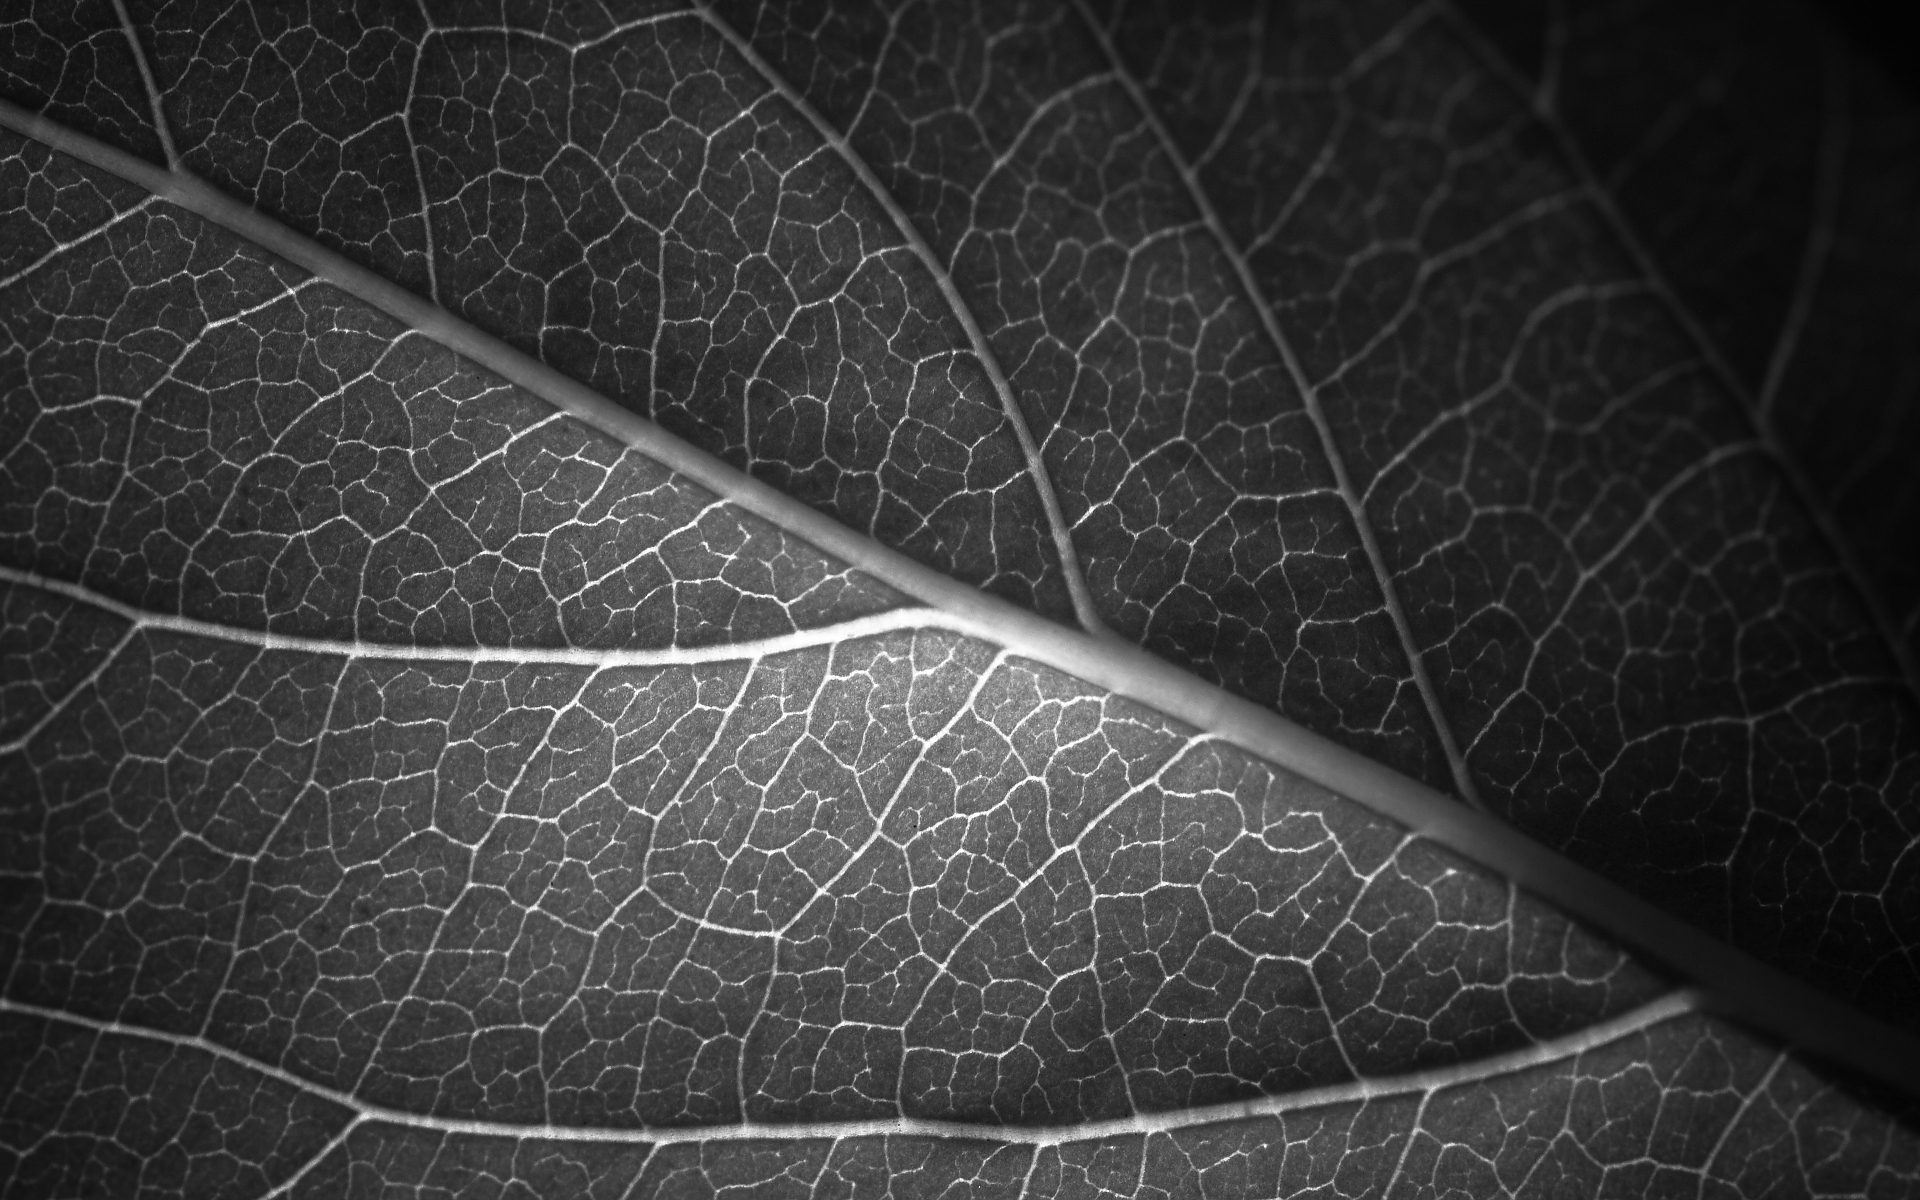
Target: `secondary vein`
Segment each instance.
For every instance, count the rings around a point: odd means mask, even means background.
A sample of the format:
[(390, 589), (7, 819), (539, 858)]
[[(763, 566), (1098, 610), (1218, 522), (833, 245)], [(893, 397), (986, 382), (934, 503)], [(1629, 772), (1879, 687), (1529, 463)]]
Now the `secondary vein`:
[(755, 479), (385, 278), (319, 245), (191, 175), (163, 169), (0, 98), (0, 126), (137, 186), (302, 268), (713, 492), (926, 604), (925, 624), (973, 636), (1206, 731), (1255, 757), (1330, 789), (1490, 869), (1630, 945), (1637, 946), (1710, 989), (1717, 1008), (1896, 1086), (1909, 1089), (1920, 1074), (1920, 1037), (1864, 1012), (1666, 912), (1492, 817), (1439, 795), (1427, 786), (1110, 635), (1099, 637), (1050, 621), (928, 567)]
[(123, 34), (128, 43), (148, 100), (155, 133), (169, 166), (178, 169), (180, 162), (162, 106), (161, 94), (134, 24), (123, 0), (113, 0), (113, 7)]
[(1342, 499), (1357, 530), (1416, 687), (1429, 716), (1459, 796), (1476, 809), (1486, 811), (1465, 758), (1427, 670), (1386, 559), (1318, 397), (1290, 341), (1252, 272), (1251, 264), (1226, 229), (1218, 211), (1129, 68), (1120, 57), (1102, 25), (1081, 0), (1074, 0), (1074, 7), (1102, 49), (1120, 83), (1174, 167), (1208, 231), (1221, 250), (1302, 400)]
[(761, 56), (749, 41), (711, 9), (707, 0), (695, 0), (701, 15), (786, 103), (799, 113), (851, 170), (886, 213), (916, 259), (928, 271), (986, 373), (1019, 444), (1040, 499), (1079, 625), (1092, 635), (1110, 636), (1094, 605), (1072, 537), (1042, 453), (994, 350), (947, 268), (910, 217), (842, 133), (822, 116), (797, 88)]
[(935, 611), (914, 607), (867, 615), (833, 625), (769, 637), (702, 646), (683, 647), (594, 649), (580, 647), (420, 645), (286, 634), (227, 625), (133, 606), (83, 586), (0, 565), (0, 583), (34, 588), (100, 609), (143, 629), (253, 646), (265, 650), (365, 659), (428, 662), (576, 665), (594, 668), (651, 667), (748, 660), (791, 651), (837, 645), (856, 638), (942, 625)]
[(1054, 1146), (1123, 1136), (1161, 1134), (1229, 1121), (1267, 1119), (1337, 1105), (1429, 1096), (1444, 1089), (1484, 1082), (1569, 1059), (1702, 1010), (1701, 996), (1683, 988), (1603, 1022), (1513, 1051), (1463, 1063), (1399, 1075), (1360, 1079), (1287, 1093), (1072, 1125), (1008, 1126), (906, 1117), (784, 1123), (745, 1121), (727, 1125), (598, 1127), (474, 1120), (408, 1112), (364, 1101), (346, 1091), (311, 1082), (284, 1068), (228, 1048), (203, 1036), (172, 1033), (0, 998), (0, 1012), (85, 1028), (101, 1035), (139, 1038), (209, 1054), (347, 1109), (360, 1121), (376, 1121), (445, 1132), (499, 1137), (650, 1144), (654, 1145), (777, 1139), (796, 1141), (902, 1136), (1037, 1146)]
[[(1634, 265), (1702, 358), (1711, 374), (1748, 417), (1774, 465), (1782, 474), (1799, 505), (1818, 530), (1875, 627), (1911, 693), (1920, 698), (1920, 663), (1911, 652), (1901, 627), (1806, 472), (1786, 446), (1771, 416), (1776, 374), (1784, 374), (1786, 363), (1777, 352), (1762, 394), (1756, 395), (1733, 367), (1707, 329), (1666, 278), (1609, 191), (1605, 188), (1565, 123), (1498, 50), (1494, 48), (1448, 0), (1434, 0), (1448, 5), (1454, 29), (1490, 74), (1514, 92), (1555, 141), (1564, 160)], [(1822, 244), (1808, 247), (1798, 286), (1802, 295), (1811, 290), (1818, 274), (1807, 269), (1826, 248)], [(1820, 189), (1838, 186), (1824, 177), (1843, 165), (1835, 147), (1822, 148)], [(1826, 71), (1830, 87), (1836, 74), (1831, 57)]]

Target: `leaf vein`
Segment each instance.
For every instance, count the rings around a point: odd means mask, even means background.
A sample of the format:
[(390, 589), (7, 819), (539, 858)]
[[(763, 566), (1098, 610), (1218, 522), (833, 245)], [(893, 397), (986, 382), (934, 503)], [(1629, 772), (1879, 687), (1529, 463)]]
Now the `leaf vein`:
[(695, 0), (703, 17), (788, 105), (798, 112), (853, 172), (887, 214), (915, 258), (926, 268), (967, 338), (973, 353), (987, 374), (1006, 417), (1015, 434), (1041, 502), (1079, 624), (1090, 633), (1104, 636), (1108, 630), (1096, 611), (1048, 467), (996, 353), (946, 267), (909, 216), (850, 143), (846, 135), (831, 125), (803, 95), (764, 59), (745, 37), (713, 11), (708, 0)]
[(1628, 256), (1685, 335), (1698, 348), (1712, 374), (1750, 420), (1769, 457), (1838, 561), (1914, 697), (1920, 697), (1920, 664), (1910, 652), (1897, 621), (1838, 526), (1828, 505), (1822, 503), (1811, 479), (1785, 447), (1767, 408), (1736, 372), (1705, 327), (1658, 268), (1637, 233), (1608, 192), (1563, 121), (1520, 76), (1511, 63), (1480, 34), (1457, 8), (1448, 4), (1456, 34), (1491, 75), (1511, 89), (1552, 136), (1565, 161)]
[(1274, 311), (1265, 299), (1245, 254), (1237, 248), (1191, 165), (1186, 163), (1166, 127), (1148, 101), (1138, 81), (1124, 65), (1105, 30), (1081, 0), (1074, 0), (1076, 10), (1110, 62), (1116, 75), (1171, 162), (1261, 322), (1264, 331), (1280, 355), (1288, 375), (1301, 397), (1341, 496), (1354, 523), (1413, 678), (1448, 763), (1453, 782), (1462, 799), (1477, 810), (1486, 811), (1422, 657), (1380, 544), (1337, 444), (1325, 411)]
[(1705, 1010), (1699, 993), (1681, 988), (1611, 1019), (1515, 1051), (1397, 1076), (1360, 1080), (1243, 1100), (1067, 1125), (994, 1125), (909, 1117), (795, 1123), (743, 1122), (730, 1125), (593, 1127), (475, 1120), (408, 1112), (361, 1100), (350, 1092), (311, 1082), (292, 1072), (197, 1035), (181, 1034), (0, 998), (0, 1012), (83, 1028), (102, 1035), (138, 1038), (205, 1053), (347, 1109), (358, 1119), (447, 1132), (488, 1136), (661, 1145), (769, 1139), (842, 1141), (857, 1138), (902, 1136), (1050, 1147), (1131, 1135), (1164, 1134), (1228, 1121), (1269, 1118), (1320, 1108), (1414, 1096), (1427, 1097), (1445, 1089), (1479, 1083), (1575, 1057)]

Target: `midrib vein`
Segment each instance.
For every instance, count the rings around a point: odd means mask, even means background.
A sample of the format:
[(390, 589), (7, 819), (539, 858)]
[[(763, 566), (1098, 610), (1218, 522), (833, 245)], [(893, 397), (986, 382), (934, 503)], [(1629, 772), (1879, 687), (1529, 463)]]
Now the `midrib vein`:
[(83, 1028), (102, 1035), (131, 1037), (205, 1053), (347, 1109), (358, 1118), (438, 1131), (498, 1137), (661, 1145), (746, 1140), (835, 1140), (902, 1136), (1037, 1146), (1053, 1146), (1132, 1135), (1162, 1134), (1236, 1120), (1269, 1119), (1331, 1106), (1429, 1095), (1440, 1090), (1491, 1081), (1517, 1072), (1561, 1062), (1702, 1010), (1702, 997), (1683, 988), (1611, 1019), (1522, 1049), (1454, 1065), (1398, 1075), (1367, 1078), (1239, 1101), (1069, 1125), (1012, 1126), (907, 1117), (785, 1123), (747, 1121), (728, 1125), (597, 1127), (459, 1119), (415, 1113), (370, 1103), (197, 1035), (178, 1034), (120, 1022), (77, 1015), (35, 1004), (0, 999), (0, 1011)]
[(885, 212), (915, 258), (933, 279), (949, 310), (961, 326), (975, 356), (985, 372), (1017, 440), (1042, 506), (1079, 625), (1092, 635), (1111, 636), (1094, 605), (1074, 543), (1046, 462), (997, 356), (967, 301), (961, 296), (949, 270), (913, 220), (841, 131), (824, 117), (788, 79), (761, 56), (748, 39), (712, 10), (709, 0), (693, 0), (700, 15), (787, 105), (800, 115), (848, 167)]
[[(1773, 355), (1763, 393), (1757, 396), (1735, 370), (1705, 326), (1671, 284), (1585, 156), (1571, 130), (1539, 90), (1529, 86), (1523, 76), (1450, 0), (1435, 0), (1445, 4), (1453, 29), (1479, 62), (1514, 95), (1552, 137), (1575, 178), (1634, 266), (1700, 355), (1709, 372), (1751, 421), (1757, 436), (1807, 518), (1812, 521), (1851, 588), (1865, 608), (1911, 695), (1920, 699), (1920, 668), (1897, 621), (1812, 481), (1784, 443), (1772, 419), (1773, 389), (1787, 368), (1792, 345)], [(1798, 270), (1794, 302), (1783, 322), (1782, 338), (1790, 332), (1800, 306), (1817, 283), (1828, 241), (1815, 229)], [(1817, 189), (1839, 188), (1825, 176), (1841, 169), (1844, 160), (1835, 147), (1822, 145)], [(1823, 90), (1832, 88), (1841, 76), (1830, 61), (1823, 67)], [(1844, 128), (1829, 111), (1821, 135), (1826, 140)]]
[(1228, 232), (1213, 203), (1139, 83), (1084, 0), (1073, 0), (1074, 8), (1107, 59), (1115, 77), (1166, 154), (1260, 322), (1267, 339), (1274, 345), (1315, 429), (1323, 455), (1334, 476), (1337, 489), (1360, 538), (1417, 690), (1420, 694), (1460, 797), (1479, 811), (1486, 811), (1463, 753), (1429, 675), (1396, 586), (1359, 492), (1355, 487), (1319, 397), (1255, 276), (1247, 257)]
[(313, 242), (185, 172), (173, 173), (0, 99), (0, 125), (137, 186), (285, 259), (696, 483), (930, 606), (926, 624), (967, 633), (1212, 734), (1249, 754), (1355, 801), (1502, 876), (1623, 942), (1665, 961), (1710, 990), (1717, 1008), (1907, 1091), (1920, 1076), (1920, 1036), (1873, 1017), (1673, 916), (1506, 824), (1117, 638), (1077, 632), (935, 571), (758, 481), (390, 281)]

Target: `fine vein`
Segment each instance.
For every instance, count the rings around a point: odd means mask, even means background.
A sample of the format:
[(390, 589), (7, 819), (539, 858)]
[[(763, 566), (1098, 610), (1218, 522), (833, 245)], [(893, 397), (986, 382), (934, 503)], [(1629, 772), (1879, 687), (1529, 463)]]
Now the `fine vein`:
[(726, 1125), (600, 1127), (474, 1120), (415, 1113), (363, 1101), (351, 1093), (309, 1081), (292, 1072), (197, 1035), (172, 1033), (0, 998), (0, 1012), (85, 1028), (101, 1035), (134, 1037), (209, 1054), (347, 1109), (361, 1119), (453, 1133), (552, 1140), (668, 1144), (777, 1138), (795, 1140), (909, 1136), (1043, 1146), (1052, 1146), (1132, 1135), (1164, 1133), (1235, 1120), (1266, 1119), (1330, 1106), (1430, 1095), (1441, 1090), (1479, 1083), (1569, 1059), (1703, 1010), (1702, 997), (1682, 988), (1611, 1019), (1507, 1053), (1406, 1074), (1363, 1079), (1241, 1100), (1069, 1125), (996, 1125), (907, 1117), (784, 1123), (744, 1121)]
[(1433, 842), (1493, 869), (1519, 886), (1675, 968), (1710, 990), (1715, 1008), (1903, 1089), (1920, 1077), (1920, 1037), (1876, 1018), (1668, 913), (1508, 825), (1117, 638), (1078, 632), (942, 574), (745, 474), (411, 292), (300, 235), (187, 173), (167, 171), (2, 99), (0, 125), (140, 187), (293, 263), (724, 498), (940, 611), (937, 625), (974, 636), (1170, 716), (1368, 807)]
[(1775, 345), (1755, 405), (1763, 420), (1771, 422), (1777, 396), (1796, 353), (1831, 246), (1836, 227), (1847, 140), (1847, 80), (1838, 52), (1828, 46), (1823, 57), (1823, 85), (1824, 117), (1821, 129), (1814, 210), (1796, 279), (1790, 307)]
[(1233, 240), (1197, 176), (1097, 19), (1087, 8), (1084, 0), (1074, 0), (1075, 8), (1107, 58), (1117, 78), (1180, 177), (1187, 192), (1261, 322), (1265, 334), (1274, 345), (1316, 431), (1322, 452), (1361, 540), (1415, 684), (1421, 696), (1461, 798), (1482, 812), (1486, 810), (1426, 667), (1360, 493), (1354, 485), (1317, 393), (1255, 277), (1247, 257)]
[[(1512, 64), (1475, 29), (1465, 15), (1450, 7), (1455, 30), (1486, 68), (1516, 94), (1553, 138), (1566, 162), (1635, 267), (1694, 346), (1714, 378), (1746, 414), (1805, 515), (1816, 525), (1844, 576), (1867, 611), (1912, 695), (1920, 696), (1920, 664), (1910, 652), (1901, 627), (1799, 461), (1784, 444), (1771, 416), (1772, 391), (1758, 396), (1739, 375), (1696, 314), (1680, 297), (1598, 176), (1569, 129), (1554, 109), (1540, 105), (1541, 98)], [(1842, 166), (1837, 149), (1824, 145), (1820, 165), (1823, 175)], [(1807, 271), (1804, 264), (1798, 286), (1803, 292), (1815, 286), (1817, 273)], [(1769, 381), (1787, 365), (1777, 357), (1769, 369)], [(1827, 75), (1830, 84), (1837, 73), (1830, 60)], [(1837, 183), (1823, 178), (1818, 186), (1837, 188)]]
[(408, 644), (286, 634), (222, 624), (132, 606), (86, 587), (0, 565), (0, 583), (34, 588), (95, 607), (143, 629), (253, 646), (265, 650), (365, 659), (427, 662), (579, 665), (598, 669), (668, 666), (756, 659), (790, 651), (837, 645), (856, 638), (945, 624), (936, 612), (920, 608), (906, 608), (858, 617), (833, 625), (779, 635), (699, 646), (647, 648), (518, 647)]
[(967, 337), (973, 352), (987, 375), (1020, 446), (1043, 507), (1079, 625), (1093, 635), (1109, 634), (1093, 603), (1072, 538), (1046, 463), (999, 360), (969, 305), (962, 299), (949, 271), (914, 222), (841, 131), (825, 119), (785, 76), (771, 66), (743, 35), (714, 12), (707, 0), (696, 0), (702, 16), (790, 107), (800, 114), (843, 161), (885, 211), (917, 260), (926, 268)]

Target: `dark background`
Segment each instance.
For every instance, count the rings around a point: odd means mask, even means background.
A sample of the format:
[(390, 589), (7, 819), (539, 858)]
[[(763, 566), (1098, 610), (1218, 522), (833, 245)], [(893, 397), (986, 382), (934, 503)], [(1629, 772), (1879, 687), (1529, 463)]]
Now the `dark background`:
[(1826, 14), (1861, 51), (1902, 82), (1910, 93), (1920, 94), (1920, 21), (1920, 4), (1912, 0), (1820, 0), (1814, 6)]

